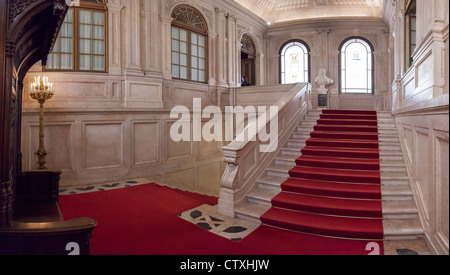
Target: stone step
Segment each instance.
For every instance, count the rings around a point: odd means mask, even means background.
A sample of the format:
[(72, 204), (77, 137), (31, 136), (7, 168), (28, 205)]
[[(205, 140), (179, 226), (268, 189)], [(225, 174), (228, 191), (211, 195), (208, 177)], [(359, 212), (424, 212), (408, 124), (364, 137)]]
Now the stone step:
[(407, 175), (407, 169), (405, 164), (403, 160), (382, 160), (380, 163), (380, 168), (382, 173), (386, 172), (387, 173), (393, 172), (396, 173), (405, 173), (403, 174)]
[(290, 156), (297, 157), (297, 158), (301, 156), (301, 149), (300, 149), (297, 147), (283, 147), (281, 150), (281, 154), (284, 156)]
[[(418, 211), (413, 200), (398, 200), (400, 201), (382, 200), (382, 207), (383, 219), (387, 220), (394, 219), (392, 220), (418, 219)], [(261, 188), (256, 188), (247, 195), (248, 204), (254, 204), (264, 206), (268, 208), (272, 207), (271, 200), (281, 192), (273, 190)], [(260, 216), (257, 217), (259, 219)]]
[(288, 178), (286, 177), (278, 177), (270, 176), (266, 176), (261, 178), (256, 182), (259, 188), (267, 189), (279, 192), (281, 192), (281, 184), (285, 182)]
[(314, 131), (314, 126), (300, 126), (298, 127), (297, 128), (296, 133), (303, 134), (309, 134)]
[[(413, 200), (413, 193), (410, 186), (396, 186), (382, 186), (381, 188), (383, 201), (396, 201), (394, 200), (403, 201), (409, 201)], [(273, 191), (277, 194), (282, 191), (281, 184), (285, 182), (289, 178), (279, 177), (274, 177), (266, 176), (257, 181), (257, 185), (259, 189), (265, 189)]]
[(410, 186), (410, 181), (408, 176), (406, 172), (382, 172), (381, 175), (381, 181), (382, 185), (405, 185)]
[(413, 200), (400, 200), (398, 201), (383, 201), (383, 207), (382, 205), (383, 211), (383, 218), (386, 219), (395, 219), (393, 220), (402, 219), (417, 219), (418, 217), (418, 211), (416, 206)]
[[(306, 142), (309, 138), (310, 140), (310, 137), (306, 138), (300, 138), (294, 136), (294, 135), (290, 135), (292, 136), (287, 140), (290, 141), (294, 141), (299, 142), (305, 144), (306, 147)], [(286, 145), (288, 144), (286, 141)]]
[(248, 202), (253, 203), (259, 204), (271, 207), (272, 206), (271, 201), (274, 197), (278, 195), (281, 191), (277, 191), (269, 189), (259, 188), (257, 188), (249, 193), (248, 192), (247, 198)]
[(273, 164), (267, 168), (267, 176), (284, 177), (289, 177), (289, 173), (288, 173), (291, 169), (295, 167), (295, 165), (283, 165)]
[(320, 117), (321, 113), (309, 113), (305, 116), (304, 120), (316, 120), (320, 119)]
[(402, 161), (404, 160), (402, 151), (400, 150), (380, 150), (380, 160), (383, 161)]
[(381, 166), (381, 173), (403, 173), (407, 174), (407, 171), (406, 166), (400, 167), (402, 166)]
[(380, 143), (385, 142), (399, 142), (399, 138), (398, 135), (393, 135), (379, 134), (379, 141)]
[(381, 153), (380, 154), (381, 156), (386, 155), (396, 155), (403, 156), (403, 152), (400, 150), (383, 150), (379, 152)]
[(289, 139), (287, 143), (287, 147), (294, 147), (302, 149), (305, 147), (306, 147), (306, 141), (305, 141), (301, 139)]
[(401, 151), (401, 147), (400, 143), (392, 142), (381, 142), (383, 143), (379, 143), (379, 147), (380, 151)]
[(390, 116), (384, 115), (386, 116), (379, 116), (377, 117), (378, 121), (390, 120), (395, 121), (395, 119), (392, 115)]
[(323, 110), (321, 109), (310, 109), (312, 110), (308, 110), (308, 114), (322, 114), (323, 112)]
[(384, 185), (381, 187), (382, 193), (382, 199), (385, 201), (409, 201), (414, 199), (412, 189), (407, 185), (402, 186), (390, 185)]
[(380, 163), (381, 167), (385, 167), (389, 166), (394, 167), (406, 167), (405, 163), (403, 162), (405, 161), (392, 161), (384, 160), (386, 161), (381, 161)]
[(378, 128), (378, 133), (381, 135), (385, 135), (383, 134), (390, 135), (398, 135), (398, 132), (396, 128), (389, 129), (383, 128)]
[(300, 123), (299, 127), (315, 127), (313, 126), (317, 125), (317, 120), (313, 119), (309, 119), (311, 120), (304, 120)]
[[(383, 219), (384, 240), (409, 240), (424, 239), (424, 232), (420, 222), (417, 218), (412, 219)], [(270, 208), (270, 206), (259, 204), (252, 203), (248, 202), (245, 202), (236, 208), (236, 218), (250, 221), (261, 225), (260, 217), (267, 212)]]
[(409, 240), (424, 239), (424, 232), (420, 222), (417, 218), (415, 219), (391, 219), (383, 220), (384, 238), (386, 240)]
[(392, 112), (386, 111), (378, 111), (377, 114), (378, 118), (393, 117), (392, 114)]
[(407, 174), (407, 169), (405, 164), (403, 160), (390, 160), (392, 161), (386, 160), (382, 160), (380, 163), (381, 172), (386, 172), (403, 173)]
[(298, 139), (305, 140), (305, 141), (311, 138), (311, 136), (309, 132), (308, 133), (306, 132), (293, 132), (292, 136), (290, 136), (294, 139)]
[(282, 154), (275, 157), (275, 164), (284, 165), (296, 165), (296, 161), (297, 157), (293, 155), (282, 155)]
[(378, 120), (378, 128), (385, 128), (387, 129), (396, 128), (396, 125), (394, 120)]
[(245, 220), (253, 222), (259, 224), (261, 224), (260, 217), (272, 207), (264, 205), (252, 203), (248, 202), (244, 202), (235, 208), (235, 216), (236, 218)]

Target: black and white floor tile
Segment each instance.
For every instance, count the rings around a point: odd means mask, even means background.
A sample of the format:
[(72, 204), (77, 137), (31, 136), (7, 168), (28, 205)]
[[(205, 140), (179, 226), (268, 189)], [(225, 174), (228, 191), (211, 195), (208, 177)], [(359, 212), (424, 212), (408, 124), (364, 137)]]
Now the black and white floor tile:
[(67, 187), (60, 187), (59, 194), (62, 195), (71, 195), (87, 193), (94, 192), (104, 191), (117, 189), (129, 187), (138, 185), (147, 184), (150, 182), (152, 182), (147, 179), (140, 178), (136, 179), (123, 181), (117, 181), (109, 183), (105, 183), (92, 185), (83, 186)]
[[(179, 214), (179, 217), (202, 228), (207, 231), (237, 242), (243, 239), (255, 230), (260, 224), (238, 219), (231, 218), (218, 213), (217, 206), (203, 205)], [(146, 184), (154, 181), (143, 178), (136, 179), (91, 185), (70, 187), (60, 187), (60, 195), (72, 195), (111, 190)], [(423, 240), (414, 240), (410, 241), (385, 241), (385, 255), (430, 255), (431, 253)]]
[(243, 239), (255, 230), (259, 225), (259, 224), (254, 223), (247, 221), (232, 218), (219, 214), (217, 210), (217, 206), (203, 205), (185, 212), (178, 215), (179, 217), (200, 227), (210, 232), (231, 240), (235, 241), (239, 241)]

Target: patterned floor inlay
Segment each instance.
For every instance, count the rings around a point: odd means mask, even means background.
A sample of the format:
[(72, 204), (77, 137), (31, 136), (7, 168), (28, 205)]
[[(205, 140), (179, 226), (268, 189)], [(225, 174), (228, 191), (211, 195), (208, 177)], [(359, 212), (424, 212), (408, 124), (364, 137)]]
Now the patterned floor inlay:
[(203, 229), (228, 239), (235, 241), (239, 241), (243, 239), (255, 230), (260, 225), (258, 224), (247, 221), (232, 218), (219, 214), (217, 210), (217, 206), (203, 205), (185, 212), (177, 215), (181, 218), (198, 226)]
[(117, 181), (115, 182), (98, 184), (85, 186), (65, 187), (60, 187), (60, 195), (71, 195), (103, 191), (111, 190), (133, 186), (151, 183), (152, 181), (142, 178), (138, 178), (140, 179), (136, 179), (124, 181)]
[(384, 241), (385, 251), (385, 255), (432, 255), (432, 254), (426, 243), (424, 239), (414, 240), (392, 241)]

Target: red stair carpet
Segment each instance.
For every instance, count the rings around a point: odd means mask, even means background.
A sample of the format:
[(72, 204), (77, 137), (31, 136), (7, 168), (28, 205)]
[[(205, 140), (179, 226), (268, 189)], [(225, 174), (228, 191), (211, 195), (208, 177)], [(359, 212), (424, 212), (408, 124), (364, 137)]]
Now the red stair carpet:
[(290, 171), (290, 178), (282, 184), (282, 192), (272, 200), (272, 208), (261, 217), (263, 224), (268, 226), (311, 235), (316, 237), (320, 236), (341, 239), (375, 241), (382, 247), (383, 232), (380, 169), (378, 138), (377, 113), (372, 111), (332, 110), (324, 110), (302, 152), (302, 156), (296, 160), (297, 166)]
[(91, 240), (91, 255), (98, 255), (268, 255), (367, 255), (371, 251), (366, 249), (368, 241), (326, 238), (278, 229), (263, 225), (241, 241), (237, 242), (216, 235), (178, 217), (177, 214), (194, 208), (204, 204), (217, 205), (218, 198), (199, 195), (158, 185), (153, 183), (120, 189), (82, 194), (60, 196), (60, 205), (63, 216), (67, 219), (87, 216), (95, 219), (98, 223)]
[(77, 217), (90, 217), (96, 220), (98, 224), (94, 231), (91, 240), (91, 255), (230, 255), (266, 254), (257, 248), (247, 247), (214, 234), (208, 232), (203, 229), (178, 217), (176, 215), (204, 204), (217, 205), (217, 198), (199, 195), (158, 185), (153, 183), (148, 184), (113, 190), (73, 195), (60, 196), (60, 207), (65, 219), (69, 219)]
[[(273, 199), (273, 207), (261, 217), (263, 224), (247, 237), (238, 242), (229, 240), (207, 231), (178, 217), (178, 214), (204, 204), (217, 205), (218, 198), (203, 196), (157, 185), (152, 183), (120, 189), (60, 197), (60, 205), (63, 216), (67, 219), (87, 216), (95, 219), (98, 223), (91, 240), (91, 254), (96, 255), (366, 255), (370, 253), (366, 246), (376, 241), (383, 255), (383, 239), (380, 179), (380, 167), (378, 153), (378, 136), (372, 127), (376, 127), (376, 112), (339, 111), (325, 111), (300, 158), (296, 161), (298, 166), (290, 171), (291, 178), (282, 184), (283, 192)], [(354, 132), (350, 125), (366, 126), (367, 132)]]

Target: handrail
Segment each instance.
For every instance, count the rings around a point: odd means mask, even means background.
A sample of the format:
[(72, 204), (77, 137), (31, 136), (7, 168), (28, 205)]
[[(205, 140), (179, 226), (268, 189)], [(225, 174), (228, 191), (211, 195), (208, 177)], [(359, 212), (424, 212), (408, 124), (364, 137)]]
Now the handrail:
[[(218, 209), (220, 213), (234, 218), (235, 208), (245, 197), (268, 166), (273, 158), (281, 149), (279, 145), (287, 141), (292, 132), (311, 107), (311, 89), (312, 85), (308, 83), (299, 83), (291, 89), (272, 106), (272, 111), (267, 111), (256, 120), (251, 122), (239, 136), (241, 140), (236, 139), (228, 145), (223, 147), (224, 159), (227, 165), (221, 181), (221, 186)], [(258, 139), (258, 136), (267, 134), (266, 129), (277, 130), (278, 134), (276, 140), (276, 144), (270, 144), (268, 150), (259, 150), (264, 146), (268, 147), (264, 142)], [(273, 122), (277, 122), (278, 129), (271, 129)], [(274, 108), (278, 108), (278, 112), (273, 112)]]
[[(246, 132), (239, 134), (248, 137), (245, 141), (239, 141), (235, 139), (232, 143), (222, 148), (225, 151), (229, 150), (233, 151), (237, 148), (241, 149), (247, 145), (250, 142), (255, 139), (256, 135), (261, 131), (262, 131), (264, 127), (274, 119), (275, 115), (273, 112), (266, 111), (265, 113), (256, 120), (250, 123), (244, 130)], [(278, 107), (278, 113), (284, 108), (289, 101), (297, 95), (303, 91), (306, 92), (305, 88), (309, 83), (300, 83), (295, 86), (277, 102), (271, 107)], [(254, 128), (259, 130), (255, 132), (248, 130)], [(269, 117), (266, 116), (269, 114)]]

